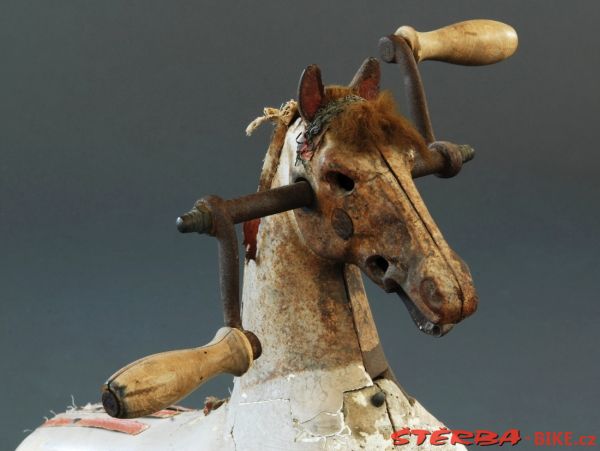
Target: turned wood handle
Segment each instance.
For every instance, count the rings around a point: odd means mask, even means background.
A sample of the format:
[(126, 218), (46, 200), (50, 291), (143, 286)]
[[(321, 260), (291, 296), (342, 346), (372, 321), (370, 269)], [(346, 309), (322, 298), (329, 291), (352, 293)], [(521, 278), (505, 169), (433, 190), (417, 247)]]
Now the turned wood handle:
[(510, 25), (490, 20), (480, 19), (462, 22), (447, 26), (443, 28), (427, 32), (419, 32), (409, 26), (402, 26), (394, 34), (405, 39), (410, 46), (417, 62), (428, 60), (436, 60), (455, 64), (476, 66), (497, 63), (511, 56), (516, 51), (518, 44), (518, 37), (516, 31)]
[(252, 344), (246, 335), (239, 329), (223, 327), (217, 333), (214, 339), (203, 347), (165, 352), (148, 356), (129, 364), (111, 376), (102, 388), (102, 401), (107, 414), (119, 418), (134, 418), (154, 413), (177, 402), (214, 376), (221, 373), (229, 373), (239, 377), (248, 370), (253, 360)]

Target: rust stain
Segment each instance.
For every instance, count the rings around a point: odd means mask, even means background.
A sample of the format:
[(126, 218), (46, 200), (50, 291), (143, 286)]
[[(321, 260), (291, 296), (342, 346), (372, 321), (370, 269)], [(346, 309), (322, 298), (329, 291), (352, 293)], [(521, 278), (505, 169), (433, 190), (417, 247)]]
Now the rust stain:
[(306, 249), (306, 245), (300, 238), (292, 214), (282, 214), (267, 217), (262, 221), (259, 232), (261, 245), (261, 255), (254, 268), (256, 280), (260, 281), (253, 289), (244, 293), (244, 325), (260, 337), (264, 352), (262, 357), (254, 362), (251, 371), (244, 376), (244, 385), (254, 386), (282, 376), (302, 371), (326, 370), (361, 363), (360, 352), (344, 282), (342, 264), (324, 260)]

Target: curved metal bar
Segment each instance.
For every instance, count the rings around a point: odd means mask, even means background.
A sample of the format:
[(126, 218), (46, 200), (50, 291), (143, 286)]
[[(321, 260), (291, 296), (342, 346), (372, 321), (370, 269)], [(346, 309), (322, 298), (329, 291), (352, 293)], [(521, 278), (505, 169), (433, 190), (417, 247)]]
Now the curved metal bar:
[(412, 170), (412, 177), (417, 178), (428, 175), (434, 174), (442, 178), (449, 178), (458, 174), (462, 168), (463, 164), (473, 159), (476, 151), (470, 146), (465, 144), (460, 145), (445, 141), (435, 141), (429, 144), (429, 157), (427, 160), (420, 158), (416, 158)]
[(409, 103), (410, 113), (416, 128), (423, 136), (427, 144), (434, 142), (435, 138), (427, 104), (423, 83), (411, 48), (405, 39), (394, 35), (381, 38), (379, 42), (379, 48), (381, 59), (389, 63), (398, 63), (401, 67), (406, 95)]
[[(310, 206), (313, 202), (314, 195), (309, 183), (304, 180), (290, 185), (237, 198), (228, 200), (213, 195), (204, 197), (197, 202), (191, 211), (180, 216), (176, 222), (178, 230), (183, 233), (197, 232), (209, 234), (217, 238), (219, 253), (219, 275), (220, 293), (224, 311), (225, 326), (243, 329), (240, 312), (239, 267), (239, 255), (237, 235), (235, 229), (235, 224), (254, 219), (298, 208)], [(257, 339), (252, 333), (249, 337), (255, 351), (255, 355), (259, 355), (260, 344)]]
[(224, 310), (224, 320), (226, 326), (234, 328), (242, 329), (239, 289), (239, 257), (237, 236), (232, 219), (226, 207), (226, 201), (217, 196), (206, 196), (200, 201), (210, 211), (212, 226), (211, 235), (215, 236), (218, 241), (220, 292)]

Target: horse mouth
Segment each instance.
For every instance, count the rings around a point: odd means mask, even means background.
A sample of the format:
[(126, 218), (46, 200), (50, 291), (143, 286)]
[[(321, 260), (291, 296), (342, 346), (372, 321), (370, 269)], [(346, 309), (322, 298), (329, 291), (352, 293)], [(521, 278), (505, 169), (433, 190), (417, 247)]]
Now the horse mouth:
[[(406, 279), (403, 272), (398, 270), (395, 265), (387, 265), (384, 276), (379, 281), (380, 286), (388, 293), (395, 293), (401, 298), (407, 309), (413, 321), (420, 331), (434, 337), (441, 337), (448, 333), (454, 326), (456, 322), (451, 322), (444, 318), (442, 305), (445, 304), (442, 297), (437, 289), (433, 289), (436, 285), (431, 278), (427, 277), (421, 280), (420, 286), (425, 286), (429, 288), (428, 290), (417, 290), (412, 297), (405, 291), (406, 283)], [(456, 304), (456, 302), (452, 302), (449, 304)], [(411, 293), (415, 291), (411, 289)], [(434, 293), (433, 297), (430, 293)]]
[(396, 293), (403, 301), (413, 321), (420, 331), (434, 337), (442, 337), (452, 330), (455, 324), (461, 320), (462, 306), (462, 300), (457, 297), (457, 290), (442, 289), (447, 283), (448, 277), (437, 276), (423, 274), (419, 268), (413, 268), (412, 273), (417, 272), (418, 276), (409, 277), (409, 271), (400, 265), (391, 264), (383, 257), (377, 255), (366, 259), (366, 274), (387, 293)]
[(437, 338), (446, 335), (456, 325), (452, 323), (442, 324), (438, 324), (431, 321), (426, 316), (417, 306), (409, 296), (401, 288), (395, 291), (404, 303), (413, 321), (418, 328), (420, 330), (426, 334)]

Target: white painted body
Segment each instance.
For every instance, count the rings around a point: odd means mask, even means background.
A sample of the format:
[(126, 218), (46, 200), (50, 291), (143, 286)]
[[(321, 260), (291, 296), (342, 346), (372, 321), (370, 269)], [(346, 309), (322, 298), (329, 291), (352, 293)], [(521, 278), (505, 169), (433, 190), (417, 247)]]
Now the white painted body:
[[(293, 420), (290, 400), (281, 399), (247, 403), (233, 400), (207, 415), (200, 411), (183, 412), (172, 418), (161, 419), (145, 417), (135, 420), (150, 426), (138, 435), (133, 435), (93, 428), (75, 427), (39, 427), (18, 447), (17, 451), (176, 451), (206, 451), (321, 450), (388, 450), (398, 449), (432, 451), (465, 450), (463, 446), (405, 446), (394, 448), (389, 437), (393, 429), (390, 419), (396, 424), (401, 424), (411, 428), (435, 430), (443, 426), (417, 402), (412, 405), (391, 381), (379, 381), (377, 386), (371, 386), (345, 395), (346, 406), (354, 410), (361, 407), (373, 409), (374, 414), (363, 420), (370, 423), (375, 431), (362, 437), (354, 437), (345, 421), (341, 408), (336, 411), (322, 413), (312, 420), (302, 425)], [(59, 414), (57, 418), (109, 418), (97, 404)], [(387, 394), (387, 404), (377, 409), (370, 405), (369, 398), (380, 386)]]
[[(252, 451), (275, 450), (434, 450), (465, 449), (461, 446), (409, 445), (395, 448), (390, 436), (393, 431), (405, 427), (435, 430), (443, 426), (416, 401), (406, 396), (394, 381), (384, 377), (373, 381), (363, 363), (363, 353), (379, 349), (379, 340), (356, 268), (337, 266), (314, 255), (301, 243), (293, 211), (263, 218), (259, 231), (257, 259), (246, 263), (243, 298), (243, 325), (261, 339), (263, 352), (247, 373), (235, 380), (230, 400), (206, 416), (202, 411), (184, 412), (170, 419), (140, 418), (151, 427), (137, 435), (79, 427), (42, 427), (33, 432), (17, 450), (21, 451), (194, 450), (245, 450)], [(301, 121), (296, 121), (288, 131), (276, 173), (272, 179), (272, 187), (289, 184), (290, 169), (295, 159), (295, 141)], [(104, 412), (73, 410), (60, 415), (71, 417), (86, 415), (109, 418)], [(385, 402), (378, 408), (371, 403), (371, 397), (378, 391), (385, 392)], [(346, 289), (348, 276), (362, 288), (351, 294)]]

